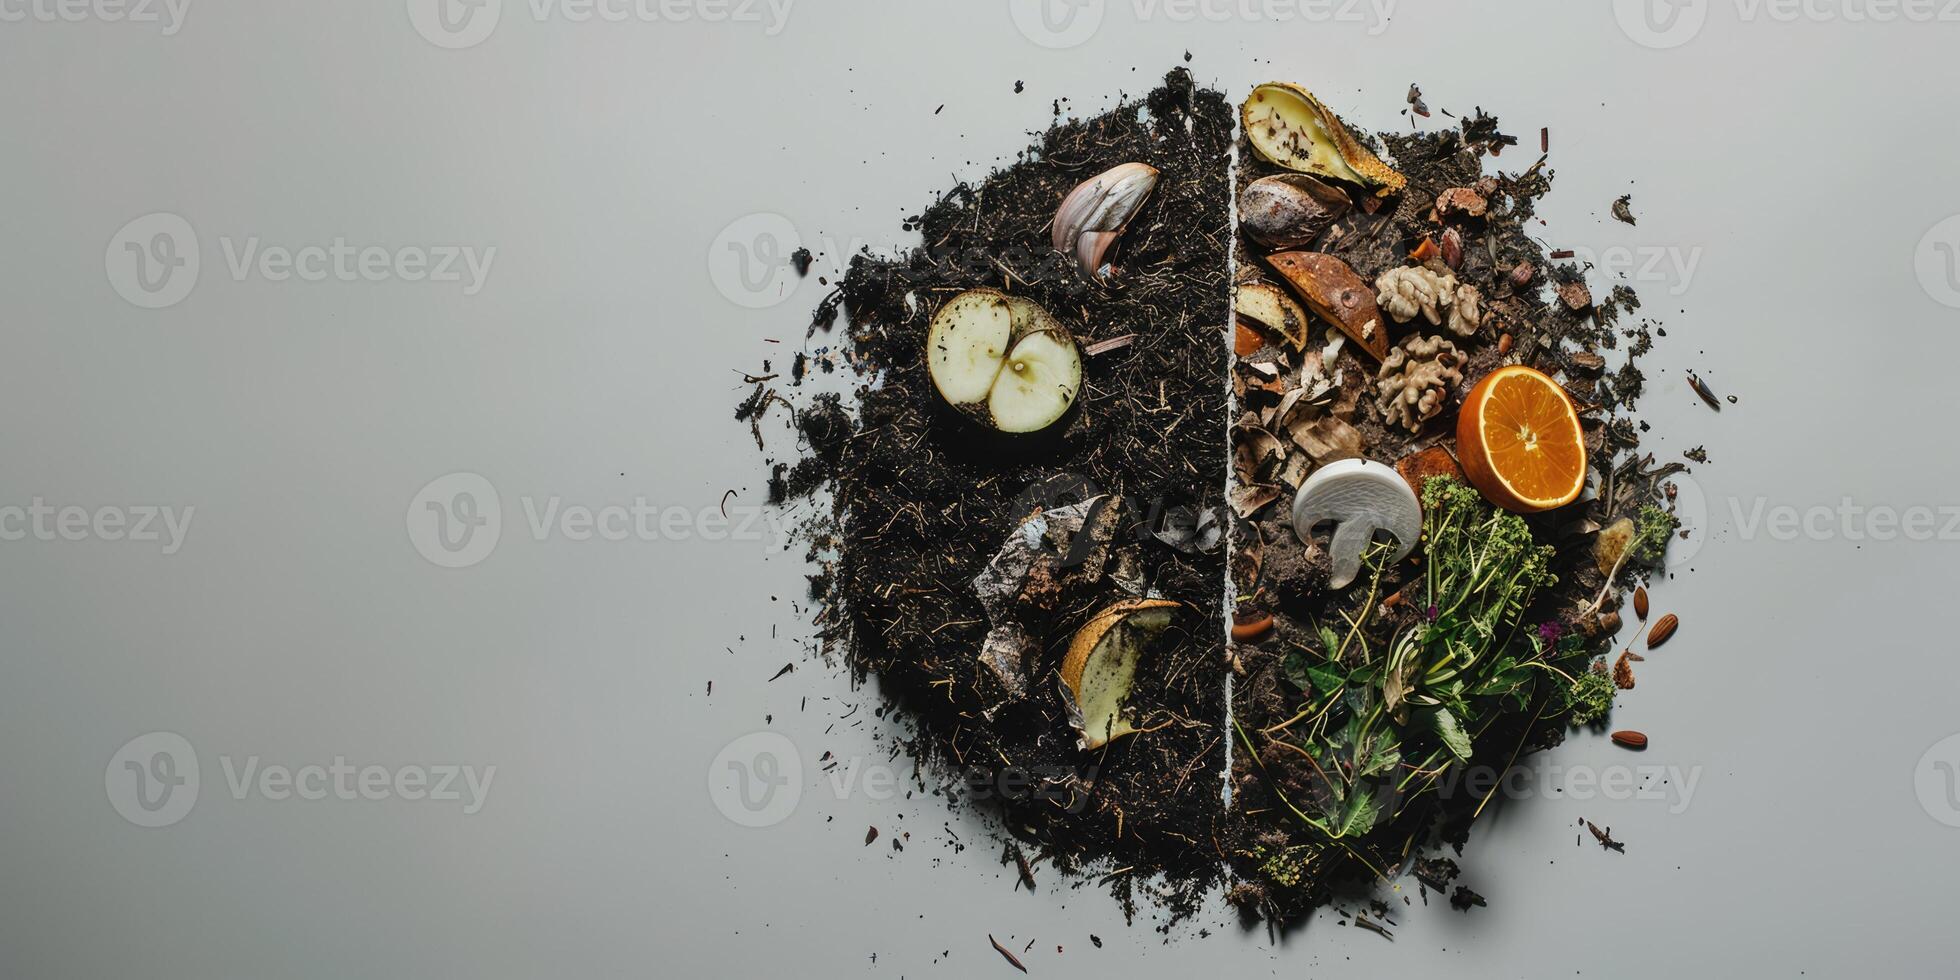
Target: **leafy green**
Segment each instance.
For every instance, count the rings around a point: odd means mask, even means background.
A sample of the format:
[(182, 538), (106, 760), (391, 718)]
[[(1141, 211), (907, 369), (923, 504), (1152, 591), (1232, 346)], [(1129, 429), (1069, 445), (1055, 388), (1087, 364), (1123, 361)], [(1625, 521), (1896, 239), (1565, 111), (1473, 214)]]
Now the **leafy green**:
[(1680, 525), (1679, 519), (1656, 505), (1649, 504), (1642, 506), (1636, 519), (1636, 534), (1627, 549), (1628, 560), (1651, 566), (1660, 563), (1668, 543)]
[(1566, 694), (1570, 722), (1575, 726), (1589, 725), (1604, 718), (1611, 708), (1616, 694), (1616, 688), (1609, 675), (1602, 671), (1584, 670), (1570, 686)]
[(1635, 528), (1633, 537), (1614, 560), (1599, 594), (1592, 603), (1592, 610), (1600, 608), (1614, 587), (1622, 568), (1630, 561), (1645, 566), (1658, 565), (1664, 556), (1666, 547), (1680, 523), (1677, 517), (1653, 504), (1646, 504), (1641, 507), (1634, 522)]
[[(1561, 642), (1560, 628), (1523, 629), (1534, 596), (1557, 581), (1549, 568), (1553, 549), (1538, 545), (1523, 518), (1491, 508), (1474, 489), (1451, 478), (1434, 478), (1423, 487), (1425, 556), (1420, 579), (1403, 587), (1419, 616), (1392, 633), (1380, 619), (1377, 599), (1391, 550), (1385, 546), (1372, 547), (1363, 560), (1372, 573), (1366, 599), (1337, 628), (1320, 627), (1321, 654), (1296, 649), (1285, 661), (1284, 672), (1307, 700), (1296, 715), (1261, 732), (1289, 744), (1287, 755), (1314, 773), (1311, 789), (1285, 804), (1310, 826), (1334, 841), (1356, 838), (1388, 824), (1441, 776), (1471, 760), (1478, 736), (1505, 712), (1522, 712), (1544, 696), (1539, 684), (1547, 677), (1570, 679), (1565, 669), (1584, 644)], [(1257, 758), (1250, 734), (1240, 731)]]
[(1448, 709), (1440, 709), (1432, 715), (1435, 731), (1454, 757), (1460, 762), (1466, 762), (1470, 759), (1472, 752), (1471, 740), (1454, 714)]

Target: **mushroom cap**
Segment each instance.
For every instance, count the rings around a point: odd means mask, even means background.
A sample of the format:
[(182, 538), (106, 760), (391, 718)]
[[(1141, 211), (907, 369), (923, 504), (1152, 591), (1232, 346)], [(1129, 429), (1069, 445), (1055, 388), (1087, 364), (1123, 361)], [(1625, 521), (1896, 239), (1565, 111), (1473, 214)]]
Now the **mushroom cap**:
[(1397, 545), (1390, 564), (1406, 559), (1421, 535), (1422, 508), (1413, 490), (1394, 468), (1372, 460), (1348, 459), (1325, 465), (1302, 483), (1294, 501), (1293, 524), (1302, 542), (1312, 545), (1315, 526), (1332, 520), (1336, 525), (1328, 546), (1332, 569), (1329, 586), (1338, 590), (1352, 583), (1360, 571), (1362, 555), (1380, 529), (1393, 535)]

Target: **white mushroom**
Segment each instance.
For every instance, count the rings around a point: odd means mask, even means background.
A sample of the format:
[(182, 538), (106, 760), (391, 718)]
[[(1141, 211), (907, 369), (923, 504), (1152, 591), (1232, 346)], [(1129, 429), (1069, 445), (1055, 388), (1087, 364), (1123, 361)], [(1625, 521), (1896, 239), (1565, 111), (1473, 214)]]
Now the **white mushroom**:
[(1413, 550), (1420, 536), (1422, 521), (1421, 505), (1411, 487), (1392, 467), (1372, 461), (1351, 458), (1323, 466), (1301, 485), (1293, 506), (1293, 525), (1302, 542), (1312, 545), (1314, 528), (1329, 521), (1335, 525), (1327, 548), (1332, 563), (1329, 586), (1338, 590), (1351, 584), (1360, 572), (1362, 555), (1380, 532), (1387, 532), (1397, 543), (1390, 563), (1399, 562)]

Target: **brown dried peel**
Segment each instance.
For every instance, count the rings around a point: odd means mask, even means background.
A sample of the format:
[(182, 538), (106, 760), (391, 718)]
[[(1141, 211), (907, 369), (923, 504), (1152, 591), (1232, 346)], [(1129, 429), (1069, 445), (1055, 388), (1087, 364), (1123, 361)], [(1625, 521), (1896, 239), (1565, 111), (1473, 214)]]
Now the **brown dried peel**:
[(1313, 252), (1285, 252), (1268, 256), (1268, 262), (1314, 313), (1337, 327), (1378, 362), (1388, 354), (1386, 330), (1378, 312), (1374, 291), (1346, 262), (1329, 254)]

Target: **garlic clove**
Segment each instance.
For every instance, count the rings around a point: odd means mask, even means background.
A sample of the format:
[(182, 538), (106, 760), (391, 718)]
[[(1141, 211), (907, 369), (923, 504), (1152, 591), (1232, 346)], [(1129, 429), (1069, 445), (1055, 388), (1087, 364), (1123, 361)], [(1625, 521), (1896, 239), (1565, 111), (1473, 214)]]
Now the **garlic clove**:
[(1132, 162), (1119, 165), (1080, 183), (1066, 195), (1058, 209), (1052, 228), (1052, 244), (1057, 250), (1073, 253), (1085, 274), (1095, 275), (1118, 237), (1141, 208), (1158, 181), (1159, 170), (1146, 164)]
[(1387, 532), (1397, 543), (1390, 564), (1406, 559), (1420, 537), (1422, 522), (1421, 505), (1414, 492), (1394, 468), (1371, 460), (1348, 459), (1323, 466), (1302, 484), (1294, 500), (1293, 519), (1296, 532), (1303, 542), (1312, 545), (1314, 528), (1329, 521), (1335, 525), (1327, 548), (1332, 567), (1328, 586), (1335, 589), (1346, 588), (1360, 573), (1362, 555), (1380, 532)]
[(1099, 274), (1103, 268), (1105, 257), (1113, 247), (1120, 236), (1119, 232), (1111, 231), (1085, 232), (1078, 238), (1075, 252), (1078, 265), (1087, 274)]

